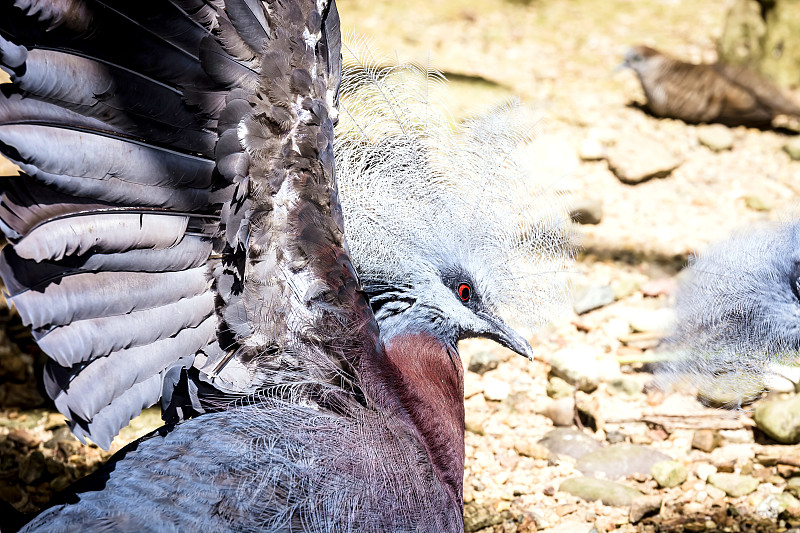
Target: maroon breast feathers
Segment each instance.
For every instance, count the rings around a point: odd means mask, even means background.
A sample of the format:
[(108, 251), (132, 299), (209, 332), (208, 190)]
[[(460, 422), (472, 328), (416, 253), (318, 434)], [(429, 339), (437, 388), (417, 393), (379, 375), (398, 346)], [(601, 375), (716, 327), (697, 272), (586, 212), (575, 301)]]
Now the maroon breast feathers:
[(397, 336), (386, 342), (386, 354), (389, 364), (384, 368), (388, 390), (397, 395), (397, 399), (417, 430), (425, 446), (436, 474), (448, 489), (459, 506), (463, 505), (462, 496), (464, 457), (464, 396), (463, 366), (456, 350), (427, 334), (418, 333)]

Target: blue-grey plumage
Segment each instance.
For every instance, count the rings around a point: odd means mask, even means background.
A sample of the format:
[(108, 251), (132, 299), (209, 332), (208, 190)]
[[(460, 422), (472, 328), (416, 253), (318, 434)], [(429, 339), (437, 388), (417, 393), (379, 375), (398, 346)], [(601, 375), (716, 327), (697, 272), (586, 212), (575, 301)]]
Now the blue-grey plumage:
[(710, 247), (705, 253), (693, 258), (677, 295), (675, 328), (663, 345), (676, 356), (659, 370), (657, 377), (665, 385), (685, 380), (698, 387), (701, 397), (713, 403), (737, 407), (758, 397), (764, 388), (765, 380), (778, 364), (796, 364), (800, 345), (800, 221), (780, 224), (772, 223), (736, 233), (729, 238)]
[[(0, 94), (0, 149), (25, 171), (4, 183), (0, 219), (11, 246), (3, 252), (0, 267), (13, 301), (52, 359), (45, 375), (46, 388), (77, 434), (105, 446), (144, 407), (161, 400), (167, 426), (127, 449), (80, 487), (67, 505), (57, 505), (29, 524), (27, 531), (71, 530), (79, 525), (100, 530), (363, 531), (461, 531), (464, 442), (463, 370), (456, 346), (461, 338), (482, 335), (530, 357), (530, 344), (502, 318), (537, 310), (570, 253), (564, 218), (512, 209), (524, 178), (511, 152), (520, 138), (508, 107), (455, 132), (436, 132), (400, 106), (399, 123), (375, 129), (375, 120), (351, 122), (335, 155), (333, 126), (340, 118), (339, 98), (349, 98), (348, 115), (364, 107), (377, 116), (400, 101), (369, 99), (391, 82), (373, 71), (340, 92), (341, 51), (338, 16), (334, 2), (258, 0), (66, 0), (56, 5), (38, 0), (0, 6), (0, 64), (11, 74), (12, 86)], [(87, 87), (78, 87), (80, 75), (44, 68), (51, 51), (69, 68), (88, 70)], [(347, 210), (339, 206), (335, 169), (341, 175)], [(343, 237), (346, 223), (354, 262)], [(543, 257), (543, 270), (528, 260)], [(446, 147), (461, 159), (449, 162)]]

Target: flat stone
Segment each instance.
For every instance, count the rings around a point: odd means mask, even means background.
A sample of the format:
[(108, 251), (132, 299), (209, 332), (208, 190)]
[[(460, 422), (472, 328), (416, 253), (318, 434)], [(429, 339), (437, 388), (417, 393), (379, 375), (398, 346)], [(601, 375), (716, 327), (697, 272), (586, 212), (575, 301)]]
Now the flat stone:
[(484, 378), (484, 387), (483, 394), (486, 400), (499, 402), (505, 400), (509, 396), (511, 388), (507, 382), (493, 378)]
[(617, 300), (623, 299), (641, 290), (640, 282), (634, 278), (626, 277), (612, 282), (611, 287)]
[(637, 523), (644, 518), (659, 513), (663, 499), (658, 495), (643, 495), (635, 498), (631, 503), (629, 514), (629, 519), (631, 523)]
[(616, 145), (609, 149), (607, 157), (609, 170), (622, 182), (628, 184), (637, 184), (655, 178), (663, 178), (667, 176), (683, 162), (666, 148), (663, 141), (640, 135), (629, 135), (625, 138), (618, 141)]
[(771, 211), (773, 208), (773, 204), (763, 197), (759, 195), (752, 194), (744, 197), (745, 204), (748, 208), (753, 210), (762, 212)]
[(620, 443), (607, 446), (584, 456), (577, 460), (576, 468), (584, 474), (591, 475), (602, 473), (609, 478), (619, 478), (635, 474), (649, 475), (653, 466), (660, 461), (672, 460), (669, 456), (647, 446), (625, 443)]
[(800, 390), (800, 366), (789, 364), (782, 364), (776, 363), (770, 365), (770, 370), (764, 381), (764, 386), (771, 391), (780, 392), (793, 393)]
[(796, 395), (787, 399), (766, 401), (760, 404), (755, 410), (754, 419), (758, 428), (775, 441), (785, 444), (794, 444), (800, 442), (800, 395)]
[(583, 347), (574, 347), (561, 349), (551, 355), (548, 361), (551, 367), (550, 372), (552, 376), (560, 377), (583, 392), (592, 393), (601, 381), (606, 382), (620, 377), (619, 363), (615, 360), (606, 356), (590, 346)]
[(715, 473), (708, 476), (708, 483), (723, 491), (729, 496), (734, 498), (744, 496), (753, 492), (758, 488), (759, 482), (757, 479), (751, 476), (729, 473)]
[(667, 296), (675, 292), (678, 285), (677, 280), (673, 277), (665, 278), (654, 279), (646, 282), (641, 286), (641, 290), (644, 296), (651, 297)]
[(717, 472), (717, 468), (713, 465), (706, 463), (701, 463), (696, 466), (695, 471), (695, 475), (701, 480), (705, 481), (712, 475)]
[(642, 383), (635, 378), (628, 376), (621, 376), (621, 377), (610, 381), (608, 384), (609, 392), (613, 393), (622, 394), (629, 396), (637, 396), (642, 390)]
[(784, 393), (794, 393), (797, 389), (797, 383), (786, 377), (774, 373), (770, 373), (763, 379), (764, 387), (765, 389), (773, 392)]
[(521, 456), (542, 460), (550, 458), (550, 450), (541, 444), (532, 442), (525, 440), (518, 440), (520, 441), (515, 441), (514, 446), (515, 451)]
[(8, 433), (7, 438), (16, 443), (31, 448), (37, 447), (41, 440), (39, 437), (33, 433), (23, 428), (18, 428)]
[(52, 480), (50, 485), (52, 490), (55, 492), (60, 492), (68, 487), (72, 484), (72, 480), (70, 476), (66, 475), (62, 475), (57, 477)]
[(656, 462), (651, 468), (650, 472), (660, 487), (671, 488), (679, 485), (687, 480), (687, 472), (685, 467), (679, 462), (670, 460)]
[[(624, 318), (616, 316), (611, 317), (600, 326), (599, 331), (604, 335), (612, 339), (619, 339), (628, 337), (631, 333), (630, 324), (628, 320)], [(616, 288), (615, 290), (615, 296), (617, 293)]]
[(698, 141), (711, 150), (717, 152), (729, 150), (732, 148), (734, 139), (731, 130), (726, 126), (718, 124), (697, 126)]
[(557, 428), (547, 433), (538, 443), (543, 446), (556, 455), (564, 455), (578, 459), (586, 455), (596, 451), (602, 447), (602, 443), (581, 431), (571, 428)]
[(573, 202), (570, 211), (570, 218), (576, 223), (584, 225), (594, 225), (598, 224), (602, 221), (603, 213), (603, 204), (601, 199), (597, 198), (583, 198)]
[(606, 156), (606, 149), (602, 142), (595, 138), (589, 137), (582, 141), (579, 147), (578, 154), (581, 160), (586, 161), (595, 161), (604, 159)]
[(603, 285), (601, 286), (594, 286), (586, 288), (576, 293), (574, 298), (573, 305), (576, 314), (580, 315), (605, 306), (615, 302), (614, 291), (610, 285)]
[(472, 354), (468, 367), (468, 370), (481, 375), (488, 371), (496, 369), (498, 367), (499, 361), (494, 352), (489, 350), (480, 350)]
[(615, 506), (629, 506), (633, 502), (635, 498), (642, 496), (641, 492), (635, 489), (615, 482), (583, 476), (583, 477), (570, 478), (561, 483), (559, 490), (573, 495), (588, 501), (593, 501), (600, 500), (604, 505)]
[(465, 412), (465, 430), (478, 435), (484, 435), (485, 431), (483, 423), (484, 421), (484, 415), (470, 411)]
[(575, 390), (575, 388), (563, 379), (553, 375), (548, 381), (546, 392), (549, 398), (557, 399), (572, 396)]
[(659, 309), (650, 311), (644, 310), (640, 310), (628, 317), (631, 328), (634, 332), (646, 333), (653, 332), (664, 332), (670, 329), (675, 319), (675, 315), (673, 309)]
[(66, 418), (62, 414), (58, 413), (52, 413), (48, 414), (46, 423), (43, 429), (50, 430), (54, 430), (67, 427), (66, 424)]
[(800, 137), (795, 137), (783, 146), (783, 150), (788, 154), (791, 159), (796, 161), (800, 161)]

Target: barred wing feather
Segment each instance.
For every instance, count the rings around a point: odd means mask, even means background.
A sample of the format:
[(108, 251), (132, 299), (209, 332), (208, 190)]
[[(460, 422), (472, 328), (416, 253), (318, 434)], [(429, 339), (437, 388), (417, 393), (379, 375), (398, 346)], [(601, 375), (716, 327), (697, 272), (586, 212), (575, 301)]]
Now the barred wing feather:
[(47, 390), (80, 438), (87, 436), (106, 449), (120, 429), (145, 408), (161, 399), (165, 418), (172, 422), (204, 410), (204, 395), (241, 395), (309, 373), (320, 381), (348, 375), (349, 361), (335, 350), (300, 358), (301, 346), (313, 341), (301, 329), (320, 314), (309, 302), (317, 298), (341, 312), (355, 312), (365, 324), (372, 319), (343, 248), (343, 231), (335, 190), (332, 144), (341, 63), (338, 18), (335, 5), (247, 0), (63, 0), (18, 0), (0, 6), (0, 65), (12, 78), (0, 91), (0, 151), (22, 169), (22, 174), (1, 180), (0, 225), (9, 243), (0, 256), (0, 272), (11, 300), (49, 358), (45, 379)]

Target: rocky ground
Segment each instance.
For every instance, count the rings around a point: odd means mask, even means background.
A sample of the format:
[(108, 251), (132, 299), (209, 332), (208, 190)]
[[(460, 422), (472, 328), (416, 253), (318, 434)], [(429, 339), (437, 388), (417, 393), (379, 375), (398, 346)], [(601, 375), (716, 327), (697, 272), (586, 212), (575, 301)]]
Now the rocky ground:
[[(451, 79), (453, 113), (458, 119), (501, 99), (517, 95), (541, 117), (530, 157), (541, 179), (548, 179), (571, 205), (598, 224), (580, 226), (583, 244), (573, 273), (574, 305), (530, 337), (537, 356), (531, 363), (484, 340), (465, 342), (461, 349), (466, 367), (466, 419), (465, 523), (468, 531), (547, 531), (552, 532), (663, 531), (800, 531), (800, 447), (788, 444), (800, 441), (799, 399), (792, 379), (774, 382), (772, 391), (740, 413), (704, 408), (688, 392), (661, 392), (649, 386), (648, 362), (661, 356), (656, 346), (671, 317), (669, 310), (681, 269), (689, 255), (743, 225), (797, 216), (800, 170), (799, 139), (779, 132), (693, 125), (651, 117), (632, 104), (644, 100), (632, 72), (612, 73), (627, 45), (643, 42), (689, 60), (714, 60), (714, 42), (722, 30), (726, 1), (532, 0), (417, 0), (377, 3), (367, 0), (340, 0), (344, 28), (374, 37), (375, 47), (405, 60), (433, 61)], [(28, 381), (39, 359), (30, 344), (16, 345), (20, 326), (6, 313), (0, 341), (0, 498), (27, 513), (40, 508), (51, 494), (100, 464), (109, 453), (79, 443), (68, 433), (61, 416), (44, 407), (35, 411), (21, 408), (42, 402)], [(114, 442), (113, 451), (157, 424), (159, 414), (149, 411)]]

